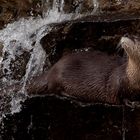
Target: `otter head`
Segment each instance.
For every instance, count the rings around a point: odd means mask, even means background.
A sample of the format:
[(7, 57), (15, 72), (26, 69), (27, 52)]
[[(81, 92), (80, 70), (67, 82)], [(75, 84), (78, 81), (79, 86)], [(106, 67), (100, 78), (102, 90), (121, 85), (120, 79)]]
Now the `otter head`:
[(122, 37), (120, 43), (122, 47), (125, 51), (129, 57), (131, 59), (135, 61), (138, 61), (140, 64), (140, 38), (135, 36), (126, 36), (128, 37), (124, 36), (126, 37)]
[(132, 36), (128, 37), (122, 37), (120, 43), (122, 47), (122, 49), (123, 47), (128, 56), (128, 61), (126, 70), (127, 76), (129, 80), (129, 83), (131, 87), (132, 88), (140, 90), (140, 38), (139, 38), (135, 36)]

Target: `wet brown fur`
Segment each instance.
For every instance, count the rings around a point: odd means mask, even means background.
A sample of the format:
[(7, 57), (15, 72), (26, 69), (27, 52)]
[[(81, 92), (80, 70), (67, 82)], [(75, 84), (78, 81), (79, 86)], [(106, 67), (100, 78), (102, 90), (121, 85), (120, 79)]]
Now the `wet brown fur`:
[[(84, 52), (72, 54), (67, 55), (62, 58), (49, 70), (48, 74), (44, 74), (37, 79), (35, 81), (29, 89), (30, 94), (33, 91), (34, 94), (34, 88), (37, 87), (37, 92), (39, 93), (41, 89), (42, 91), (48, 93), (57, 93), (76, 98), (77, 99), (82, 101), (91, 102), (102, 102), (107, 103), (116, 104), (120, 102), (120, 98), (118, 95), (120, 88), (124, 78), (125, 78), (124, 71), (126, 67), (125, 59), (122, 58), (118, 56), (109, 56), (105, 53), (99, 52), (95, 51), (97, 52)], [(41, 85), (48, 85), (43, 88), (42, 87), (44, 86)], [(42, 82), (37, 84), (36, 81), (40, 82)], [(41, 87), (40, 89), (39, 91), (39, 87)]]
[(140, 67), (140, 63), (139, 50), (140, 44), (138, 38), (132, 38), (122, 37), (120, 43), (125, 51), (128, 57), (120, 57), (116, 55), (110, 56), (105, 53), (96, 51), (92, 52), (83, 52), (71, 54), (67, 55), (63, 57), (51, 68), (47, 74), (44, 74), (38, 78), (40, 79), (34, 81), (40, 81), (39, 85), (35, 82), (29, 89), (29, 93), (34, 93), (34, 88), (37, 87), (37, 93), (40, 93), (41, 89), (46, 94), (52, 93), (57, 94), (61, 94), (75, 98), (82, 101), (91, 102), (99, 102), (113, 104), (120, 104), (123, 100), (127, 99), (134, 100), (139, 98), (140, 88), (140, 73), (139, 75)]

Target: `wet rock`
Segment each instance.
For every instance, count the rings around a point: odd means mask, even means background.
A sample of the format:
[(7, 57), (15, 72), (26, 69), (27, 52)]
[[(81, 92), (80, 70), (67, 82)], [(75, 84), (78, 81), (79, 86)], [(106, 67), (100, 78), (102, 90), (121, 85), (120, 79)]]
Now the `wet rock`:
[(53, 26), (52, 31), (41, 39), (41, 43), (44, 49), (48, 55), (49, 61), (53, 64), (57, 62), (64, 54), (74, 51), (83, 50), (81, 49), (88, 50), (97, 50), (104, 51), (110, 54), (114, 53), (118, 53), (119, 55), (123, 55), (123, 49), (121, 49), (117, 48), (118, 45), (121, 37), (127, 33), (130, 34), (136, 35), (140, 36), (140, 22), (138, 18), (137, 20), (133, 19), (116, 21), (109, 22), (103, 21), (105, 20), (98, 22), (93, 22), (93, 18), (89, 18), (87, 22), (85, 19), (63, 23), (51, 25)]
[(11, 138), (18, 140), (23, 140), (27, 139), (34, 140), (46, 140), (48, 139), (59, 140), (104, 140), (102, 139), (109, 140), (120, 140), (124, 139), (129, 140), (139, 140), (140, 137), (139, 132), (140, 128), (139, 124), (140, 120), (139, 117), (140, 113), (139, 112), (139, 108), (133, 109), (128, 107), (118, 106), (112, 106), (100, 104), (86, 105), (70, 99), (61, 99), (53, 96), (51, 97), (42, 97), (44, 98), (38, 97), (29, 99), (23, 104), (23, 108), (21, 112), (13, 115), (8, 115), (3, 121), (5, 127), (1, 127), (0, 135), (3, 140), (11, 140)]
[(83, 107), (78, 103), (74, 101), (67, 99), (59, 99), (55, 97), (50, 97), (42, 98), (38, 98), (33, 98), (26, 101), (23, 108), (22, 112), (18, 114), (12, 115), (14, 116), (9, 116), (4, 120), (5, 126), (3, 130), (1, 130), (1, 137), (5, 140), (5, 139), (9, 140), (9, 136), (12, 136), (15, 140), (32, 139), (36, 140), (40, 139), (42, 140), (46, 139), (63, 140), (92, 140), (94, 137), (94, 140), (102, 140), (103, 138), (106, 140), (112, 140), (112, 136), (116, 140), (122, 140), (122, 110), (121, 106), (119, 107), (115, 107), (100, 105), (91, 105)]
[(88, 0), (65, 0), (64, 2), (63, 11), (66, 13), (72, 13), (70, 12), (77, 13), (75, 12), (79, 13), (84, 14), (84, 13), (93, 12), (96, 6), (98, 6), (97, 2), (96, 1)]
[[(20, 18), (20, 17), (37, 16), (39, 15), (43, 17), (44, 13), (49, 13), (50, 10), (54, 10), (59, 12), (62, 13), (67, 13), (73, 14), (74, 17), (79, 15), (79, 14), (85, 17), (89, 15), (98, 16), (106, 16), (106, 14), (112, 15), (116, 18), (116, 14), (120, 14), (122, 17), (125, 13), (125, 16), (127, 16), (135, 14), (139, 15), (140, 7), (140, 1), (136, 0), (89, 0), (55, 0), (57, 1), (51, 0), (47, 1), (43, 0), (20, 0), (20, 2), (17, 0), (1, 0), (0, 3), (0, 28), (3, 28), (6, 23), (12, 22)], [(115, 13), (115, 17), (114, 15)]]
[(2, 57), (3, 50), (3, 46), (4, 47), (2, 43), (0, 41), (0, 57)]
[(10, 64), (11, 67), (10, 68), (12, 73), (11, 78), (12, 76), (12, 79), (20, 81), (25, 74), (26, 72), (26, 67), (30, 57), (30, 53), (25, 51), (22, 55), (18, 56), (16, 56), (15, 60), (11, 61), (11, 66)]
[(124, 111), (125, 123), (125, 129), (126, 139), (131, 140), (131, 139), (138, 140), (140, 139), (140, 134), (139, 136), (140, 132), (140, 108), (138, 107), (139, 108), (132, 109), (128, 108)]
[(28, 17), (26, 16), (36, 15), (36, 16), (40, 14), (41, 12), (41, 1), (39, 0), (19, 0), (21, 1), (15, 0), (1, 0), (0, 3), (1, 10), (0, 11), (0, 28), (1, 28), (6, 24), (10, 22), (12, 22), (22, 17)]
[(111, 12), (111, 13), (114, 12), (120, 12), (124, 13), (122, 12), (127, 12), (131, 14), (131, 13), (139, 11), (140, 7), (140, 1), (136, 0), (130, 0), (132, 1), (128, 0), (99, 0), (100, 6), (100, 10), (103, 12), (108, 12), (106, 13)]
[[(25, 48), (22, 47), (22, 44), (19, 43), (15, 40), (14, 40), (10, 42), (9, 49), (11, 49), (10, 51), (6, 51), (4, 54), (3, 59), (1, 66), (1, 78), (3, 77), (4, 79), (4, 77), (8, 79), (9, 80), (15, 80), (20, 81), (25, 74), (26, 70), (26, 66), (28, 63), (30, 56), (30, 51), (25, 49)], [(9, 67), (6, 65), (9, 64)]]

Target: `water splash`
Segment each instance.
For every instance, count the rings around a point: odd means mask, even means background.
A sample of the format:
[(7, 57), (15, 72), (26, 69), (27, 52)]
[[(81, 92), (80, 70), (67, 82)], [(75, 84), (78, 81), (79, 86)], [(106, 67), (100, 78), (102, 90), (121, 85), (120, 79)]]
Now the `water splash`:
[[(32, 17), (28, 19), (21, 19), (18, 21), (8, 25), (7, 26), (6, 28), (0, 31), (0, 42), (2, 42), (4, 46), (3, 50), (3, 54), (1, 66), (2, 71), (4, 74), (3, 78), (1, 80), (2, 86), (1, 84), (0, 88), (2, 88), (20, 81), (14, 80), (14, 79), (12, 75), (13, 73), (11, 66), (12, 64), (26, 52), (28, 52), (29, 61), (27, 62), (26, 66), (25, 75), (22, 76), (20, 80), (23, 85), (22, 89), (20, 90), (18, 94), (21, 93), (22, 94), (26, 92), (25, 89), (26, 83), (29, 77), (33, 76), (39, 73), (43, 70), (43, 67), (46, 56), (46, 54), (42, 48), (40, 44), (40, 42), (41, 38), (51, 31), (51, 27), (44, 26), (51, 23), (58, 22), (56, 23), (66, 20), (70, 19), (70, 15), (62, 15), (58, 13), (53, 12), (52, 11), (48, 17), (43, 19), (39, 17), (35, 19)], [(17, 96), (15, 98), (14, 96), (15, 92), (10, 95), (11, 101), (11, 112), (15, 112), (19, 110), (19, 103), (22, 99)], [(8, 104), (5, 100), (3, 104)], [(18, 67), (13, 65), (14, 69)], [(34, 37), (30, 37), (33, 35), (34, 33)], [(21, 67), (23, 66), (19, 65), (17, 65)], [(6, 93), (5, 97), (8, 94)], [(20, 62), (21, 61), (17, 62), (20, 63)], [(16, 107), (17, 104), (17, 109)]]

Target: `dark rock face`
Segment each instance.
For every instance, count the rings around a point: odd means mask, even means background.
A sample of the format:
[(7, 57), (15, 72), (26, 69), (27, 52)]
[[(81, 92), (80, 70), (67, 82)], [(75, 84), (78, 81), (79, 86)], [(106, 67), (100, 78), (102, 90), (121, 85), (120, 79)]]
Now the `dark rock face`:
[(139, 117), (140, 113), (139, 112), (139, 108), (134, 110), (125, 107), (119, 106), (111, 106), (103, 105), (97, 104), (99, 105), (82, 106), (78, 103), (74, 101), (67, 99), (59, 99), (55, 97), (46, 97), (42, 98), (38, 97), (27, 100), (24, 104), (22, 111), (18, 114), (6, 117), (3, 122), (5, 124), (3, 128), (0, 132), (2, 140), (11, 140), (11, 138), (18, 140), (23, 140), (27, 139), (34, 140), (45, 140), (49, 139), (60, 140), (102, 140), (102, 139), (109, 140), (124, 140), (122, 139), (131, 140), (139, 140), (140, 138), (139, 124), (140, 120)]
[(68, 140), (89, 140), (96, 139), (100, 140), (103, 139), (110, 140), (114, 137), (115, 140), (122, 139), (122, 133), (123, 135), (122, 128), (122, 119), (123, 115), (121, 107), (112, 107), (101, 105), (93, 105), (85, 107), (81, 107), (78, 103), (71, 103), (71, 100), (61, 100), (54, 97), (47, 97), (45, 98), (38, 98), (30, 99), (24, 103), (24, 107), (21, 113), (13, 116), (8, 116), (4, 122), (8, 125), (0, 132), (4, 133), (1, 135), (3, 139), (9, 140), (9, 136), (11, 136), (16, 140), (23, 139), (38, 139), (45, 140), (43, 139)]
[(1, 0), (0, 3), (0, 28), (1, 28), (6, 24), (10, 22), (12, 22), (20, 18), (21, 17), (26, 17), (31, 15), (31, 10), (34, 14), (35, 15), (39, 15), (41, 11), (40, 6), (41, 5), (41, 1), (39, 0), (19, 0), (21, 1), (15, 0)]
[(59, 60), (63, 54), (68, 53), (73, 51), (77, 51), (81, 49), (81, 51), (85, 49), (94, 50), (98, 50), (106, 52), (110, 54), (114, 53), (118, 53), (119, 55), (123, 55), (123, 50), (119, 50), (117, 47), (121, 37), (126, 34), (138, 35), (139, 37), (140, 33), (140, 20), (138, 19), (134, 19), (115, 21), (109, 22), (103, 21), (105, 20), (98, 22), (100, 21), (93, 22), (94, 18), (90, 18), (85, 20), (85, 19), (64, 23), (56, 25), (52, 25), (53, 27), (52, 31), (49, 34), (42, 38), (41, 43), (44, 49), (49, 56), (48, 56), (51, 63), (53, 64)]

